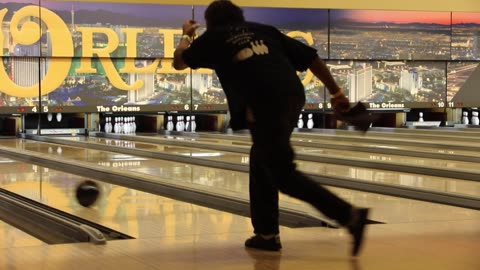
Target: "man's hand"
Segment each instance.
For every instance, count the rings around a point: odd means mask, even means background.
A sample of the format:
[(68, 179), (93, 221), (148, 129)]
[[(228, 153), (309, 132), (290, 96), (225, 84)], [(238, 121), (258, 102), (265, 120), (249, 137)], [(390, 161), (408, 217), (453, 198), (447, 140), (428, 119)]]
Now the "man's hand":
[(349, 111), (350, 109), (350, 102), (343, 92), (342, 92), (332, 95), (331, 102), (334, 112), (339, 113), (344, 113)]
[(193, 20), (187, 20), (183, 25), (183, 35), (188, 35), (189, 37), (193, 37), (195, 34), (196, 29), (199, 28), (200, 24)]
[(349, 101), (343, 93), (341, 88), (337, 84), (334, 79), (330, 71), (324, 62), (318, 57), (316, 57), (309, 67), (313, 74), (322, 81), (329, 91), (334, 91), (334, 93), (331, 93), (332, 98), (331, 99), (331, 103), (336, 114), (337, 113), (344, 113), (350, 110), (350, 105)]

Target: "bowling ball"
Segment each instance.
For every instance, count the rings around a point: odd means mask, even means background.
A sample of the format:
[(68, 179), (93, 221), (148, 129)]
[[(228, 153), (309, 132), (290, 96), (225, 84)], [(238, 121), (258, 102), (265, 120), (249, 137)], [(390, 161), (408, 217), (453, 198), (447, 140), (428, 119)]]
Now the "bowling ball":
[(78, 185), (76, 189), (76, 198), (79, 204), (85, 207), (89, 207), (93, 205), (97, 200), (100, 194), (100, 190), (99, 187), (96, 182), (89, 180), (85, 180)]

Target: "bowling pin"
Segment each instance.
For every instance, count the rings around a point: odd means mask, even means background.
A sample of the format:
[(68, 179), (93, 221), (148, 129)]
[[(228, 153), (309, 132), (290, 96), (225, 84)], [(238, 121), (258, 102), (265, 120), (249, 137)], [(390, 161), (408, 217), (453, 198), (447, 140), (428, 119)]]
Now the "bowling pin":
[(168, 116), (167, 129), (168, 131), (172, 131), (173, 129), (173, 122), (172, 120), (173, 116)]
[(183, 132), (185, 127), (184, 120), (184, 116), (180, 116), (180, 131), (182, 131)]
[(128, 117), (129, 121), (128, 119), (129, 125), (129, 134), (132, 134), (133, 132), (133, 117)]
[(307, 125), (308, 129), (312, 129), (314, 125), (313, 118), (313, 114), (308, 114), (308, 118)]
[(423, 112), (420, 112), (419, 115), (419, 120), (418, 121), (420, 122), (424, 122), (423, 116)]
[(300, 129), (303, 128), (304, 125), (303, 116), (301, 113), (299, 116), (299, 119), (297, 123), (297, 127)]
[(130, 132), (130, 117), (126, 117), (125, 120), (124, 128), (124, 132), (125, 134), (129, 134)]
[(113, 129), (114, 133), (118, 133), (119, 131), (119, 118), (117, 117), (114, 118), (115, 123), (113, 127)]
[(56, 118), (57, 122), (61, 122), (62, 118), (62, 114), (61, 113), (57, 113), (56, 116)]
[[(104, 131), (106, 133), (108, 133), (108, 117), (105, 118)], [(99, 131), (101, 131), (100, 129)]]
[(462, 123), (462, 124), (467, 125), (469, 124), (468, 113), (469, 112), (463, 112)]
[(129, 126), (128, 124), (129, 128), (129, 134), (132, 134), (133, 132), (133, 117), (128, 117), (129, 121), (128, 120)]
[(134, 115), (132, 118), (133, 129), (133, 133), (136, 133), (136, 127), (137, 129), (136, 123), (136, 119)]
[(191, 116), (191, 124), (190, 122), (191, 126), (191, 132), (195, 132), (196, 128), (195, 116)]
[(108, 124), (106, 131), (107, 133), (111, 133), (113, 129), (112, 123), (112, 119), (113, 118), (109, 117), (106, 119), (108, 120), (107, 124)]
[(181, 116), (177, 116), (176, 127), (175, 125), (176, 131), (180, 132), (181, 130)]
[(47, 117), (48, 122), (51, 122), (53, 118), (53, 117), (52, 113), (49, 113), (48, 112)]
[(185, 131), (191, 131), (191, 125), (190, 120), (191, 122), (190, 117), (191, 116), (186, 116), (186, 122)]
[(472, 125), (479, 125), (479, 121), (480, 123), (478, 115), (479, 113), (477, 111), (473, 111), (475, 112), (472, 112), (472, 117), (471, 122), (472, 120)]
[(118, 133), (123, 133), (123, 128), (124, 124), (123, 123), (124, 119), (123, 117), (119, 117), (119, 129)]
[(119, 120), (118, 125), (118, 133), (122, 133), (123, 129), (123, 119), (122, 117), (118, 117), (118, 122)]

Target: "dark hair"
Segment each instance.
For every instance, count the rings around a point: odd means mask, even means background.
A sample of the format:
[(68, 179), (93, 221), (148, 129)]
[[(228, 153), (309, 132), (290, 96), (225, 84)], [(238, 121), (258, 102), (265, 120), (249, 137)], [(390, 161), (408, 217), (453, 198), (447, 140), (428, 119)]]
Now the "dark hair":
[(237, 23), (245, 22), (245, 19), (243, 15), (243, 10), (239, 7), (228, 0), (216, 0), (209, 5), (206, 10), (204, 15), (207, 25), (207, 29), (225, 25), (229, 25)]

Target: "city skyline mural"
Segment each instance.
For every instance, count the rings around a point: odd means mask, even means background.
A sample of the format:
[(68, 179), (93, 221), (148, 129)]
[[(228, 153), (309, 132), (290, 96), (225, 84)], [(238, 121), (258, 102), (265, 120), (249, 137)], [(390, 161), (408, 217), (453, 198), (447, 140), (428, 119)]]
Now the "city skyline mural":
[(476, 13), (454, 12), (452, 15), (452, 60), (480, 60), (480, 13)]
[[(134, 111), (203, 110), (227, 110), (226, 97), (214, 72), (207, 70), (177, 72), (172, 66), (173, 52), (181, 37), (183, 22), (193, 16), (203, 25), (198, 34), (205, 32), (204, 6), (144, 4), (65, 2), (52, 1), (9, 0), (0, 3), (1, 30), (0, 34), (1, 58), (0, 112), (27, 112), (34, 107), (42, 105), (42, 112), (52, 111), (48, 107), (61, 108), (65, 111), (99, 111), (98, 106), (116, 107)], [(444, 106), (461, 106), (465, 104), (452, 98), (462, 99), (463, 84), (470, 84), (470, 76), (480, 76), (474, 69), (480, 59), (480, 13), (359, 10), (344, 10), (243, 7), (246, 20), (275, 26), (283, 33), (317, 49), (319, 56), (327, 61), (332, 72), (353, 101), (362, 101), (374, 108), (378, 106), (431, 107), (454, 100)], [(328, 108), (329, 96), (322, 83), (309, 72), (298, 74), (305, 87), (307, 109)]]
[(439, 62), (407, 61), (328, 61), (327, 64), (337, 82), (344, 90), (346, 94), (352, 102), (360, 101), (366, 103), (370, 108), (377, 109), (397, 109), (421, 107), (436, 107), (440, 103), (445, 101), (446, 89), (446, 84), (445, 63)]
[(357, 59), (414, 60), (450, 60), (450, 12), (383, 11), (343, 10), (331, 10), (330, 59)]
[(480, 93), (478, 86), (480, 83), (480, 65), (478, 62), (468, 61), (463, 62), (450, 62), (447, 67), (448, 77), (448, 87), (447, 98), (449, 107), (477, 107), (480, 102)]

